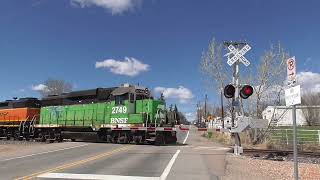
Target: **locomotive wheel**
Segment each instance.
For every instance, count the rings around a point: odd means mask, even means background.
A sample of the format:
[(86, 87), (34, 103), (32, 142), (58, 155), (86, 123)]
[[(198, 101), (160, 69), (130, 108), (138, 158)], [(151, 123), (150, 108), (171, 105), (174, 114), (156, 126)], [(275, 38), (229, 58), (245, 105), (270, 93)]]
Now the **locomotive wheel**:
[(112, 136), (108, 134), (107, 137), (107, 143), (112, 143)]
[(140, 136), (135, 136), (134, 135), (133, 140), (136, 145), (140, 145), (142, 140), (142, 137)]
[(10, 140), (11, 138), (11, 137), (10, 133), (7, 129), (4, 133), (6, 137), (6, 140)]
[(24, 137), (26, 141), (30, 141), (30, 139), (29, 134), (25, 134)]
[(124, 133), (123, 143), (125, 144), (129, 144), (127, 143), (129, 142), (127, 133)]
[(13, 139), (16, 140), (20, 141), (23, 139), (20, 137), (20, 133), (19, 130), (15, 130), (14, 133)]
[(63, 139), (60, 133), (56, 138), (59, 143), (62, 142), (63, 142)]
[(157, 133), (155, 141), (155, 145), (158, 146), (167, 144), (166, 143), (165, 138), (163, 134), (164, 133)]
[(46, 140), (45, 136), (42, 131), (40, 134), (39, 132), (39, 137), (40, 141), (39, 139), (40, 142), (45, 142)]

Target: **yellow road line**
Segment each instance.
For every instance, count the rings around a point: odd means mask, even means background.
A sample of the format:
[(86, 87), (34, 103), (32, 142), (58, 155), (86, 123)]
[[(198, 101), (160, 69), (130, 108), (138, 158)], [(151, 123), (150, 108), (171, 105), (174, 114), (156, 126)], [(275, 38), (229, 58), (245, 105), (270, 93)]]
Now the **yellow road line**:
[(127, 146), (120, 148), (110, 151), (100, 154), (94, 156), (78, 161), (70, 163), (55, 167), (55, 168), (50, 169), (46, 170), (31, 174), (31, 175), (26, 176), (14, 179), (17, 180), (25, 180), (34, 178), (41, 174), (47, 173), (51, 173), (57, 171), (62, 170), (73, 167), (81, 165), (85, 163), (99, 159), (105, 157), (112, 155), (118, 152), (125, 151), (133, 147), (134, 146)]

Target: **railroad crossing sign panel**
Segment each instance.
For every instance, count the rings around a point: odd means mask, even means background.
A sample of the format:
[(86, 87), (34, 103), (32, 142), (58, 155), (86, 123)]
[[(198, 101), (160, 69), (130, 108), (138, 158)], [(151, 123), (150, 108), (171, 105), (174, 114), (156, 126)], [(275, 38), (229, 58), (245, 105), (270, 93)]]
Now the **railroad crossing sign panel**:
[[(241, 62), (246, 66), (249, 66), (250, 65), (250, 61), (249, 61), (244, 57), (244, 53), (245, 54), (252, 48), (247, 44), (240, 50), (236, 49), (233, 45), (229, 45), (228, 48), (230, 52), (230, 53), (226, 54), (228, 55), (228, 62), (227, 60), (228, 65), (232, 66), (235, 62), (239, 60)], [(230, 58), (229, 54), (233, 54), (234, 55)]]
[(286, 106), (292, 106), (294, 105), (301, 104), (301, 94), (300, 85), (294, 87), (292, 87), (285, 90), (285, 96)]
[(289, 58), (287, 61), (287, 75), (288, 85), (294, 85), (296, 82), (296, 62), (295, 57), (291, 57), (293, 58)]

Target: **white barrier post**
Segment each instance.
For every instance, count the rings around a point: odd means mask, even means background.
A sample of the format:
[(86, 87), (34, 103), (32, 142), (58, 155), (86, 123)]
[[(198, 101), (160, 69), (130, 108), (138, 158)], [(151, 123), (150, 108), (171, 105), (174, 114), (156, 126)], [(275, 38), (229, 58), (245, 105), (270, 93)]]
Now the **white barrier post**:
[(288, 137), (287, 128), (286, 131), (286, 144), (288, 145), (289, 144), (288, 141)]

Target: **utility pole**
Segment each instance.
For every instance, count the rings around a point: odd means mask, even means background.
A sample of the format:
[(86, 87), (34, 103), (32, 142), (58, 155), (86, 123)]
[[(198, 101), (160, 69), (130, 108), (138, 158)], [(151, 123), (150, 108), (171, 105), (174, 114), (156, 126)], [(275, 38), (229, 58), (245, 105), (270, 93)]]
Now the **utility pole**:
[(221, 117), (222, 125), (222, 129), (224, 129), (224, 111), (223, 96), (223, 91), (221, 88)]
[(197, 114), (196, 112), (197, 116), (197, 126), (199, 123), (199, 104), (197, 102), (196, 106)]
[(204, 108), (204, 113), (205, 119), (204, 117), (206, 123), (207, 121), (207, 94), (205, 94), (205, 108), (204, 106), (205, 110)]
[(198, 101), (197, 106), (197, 122), (198, 126), (199, 126), (201, 122), (201, 118), (199, 117), (201, 116), (200, 111), (200, 104)]

